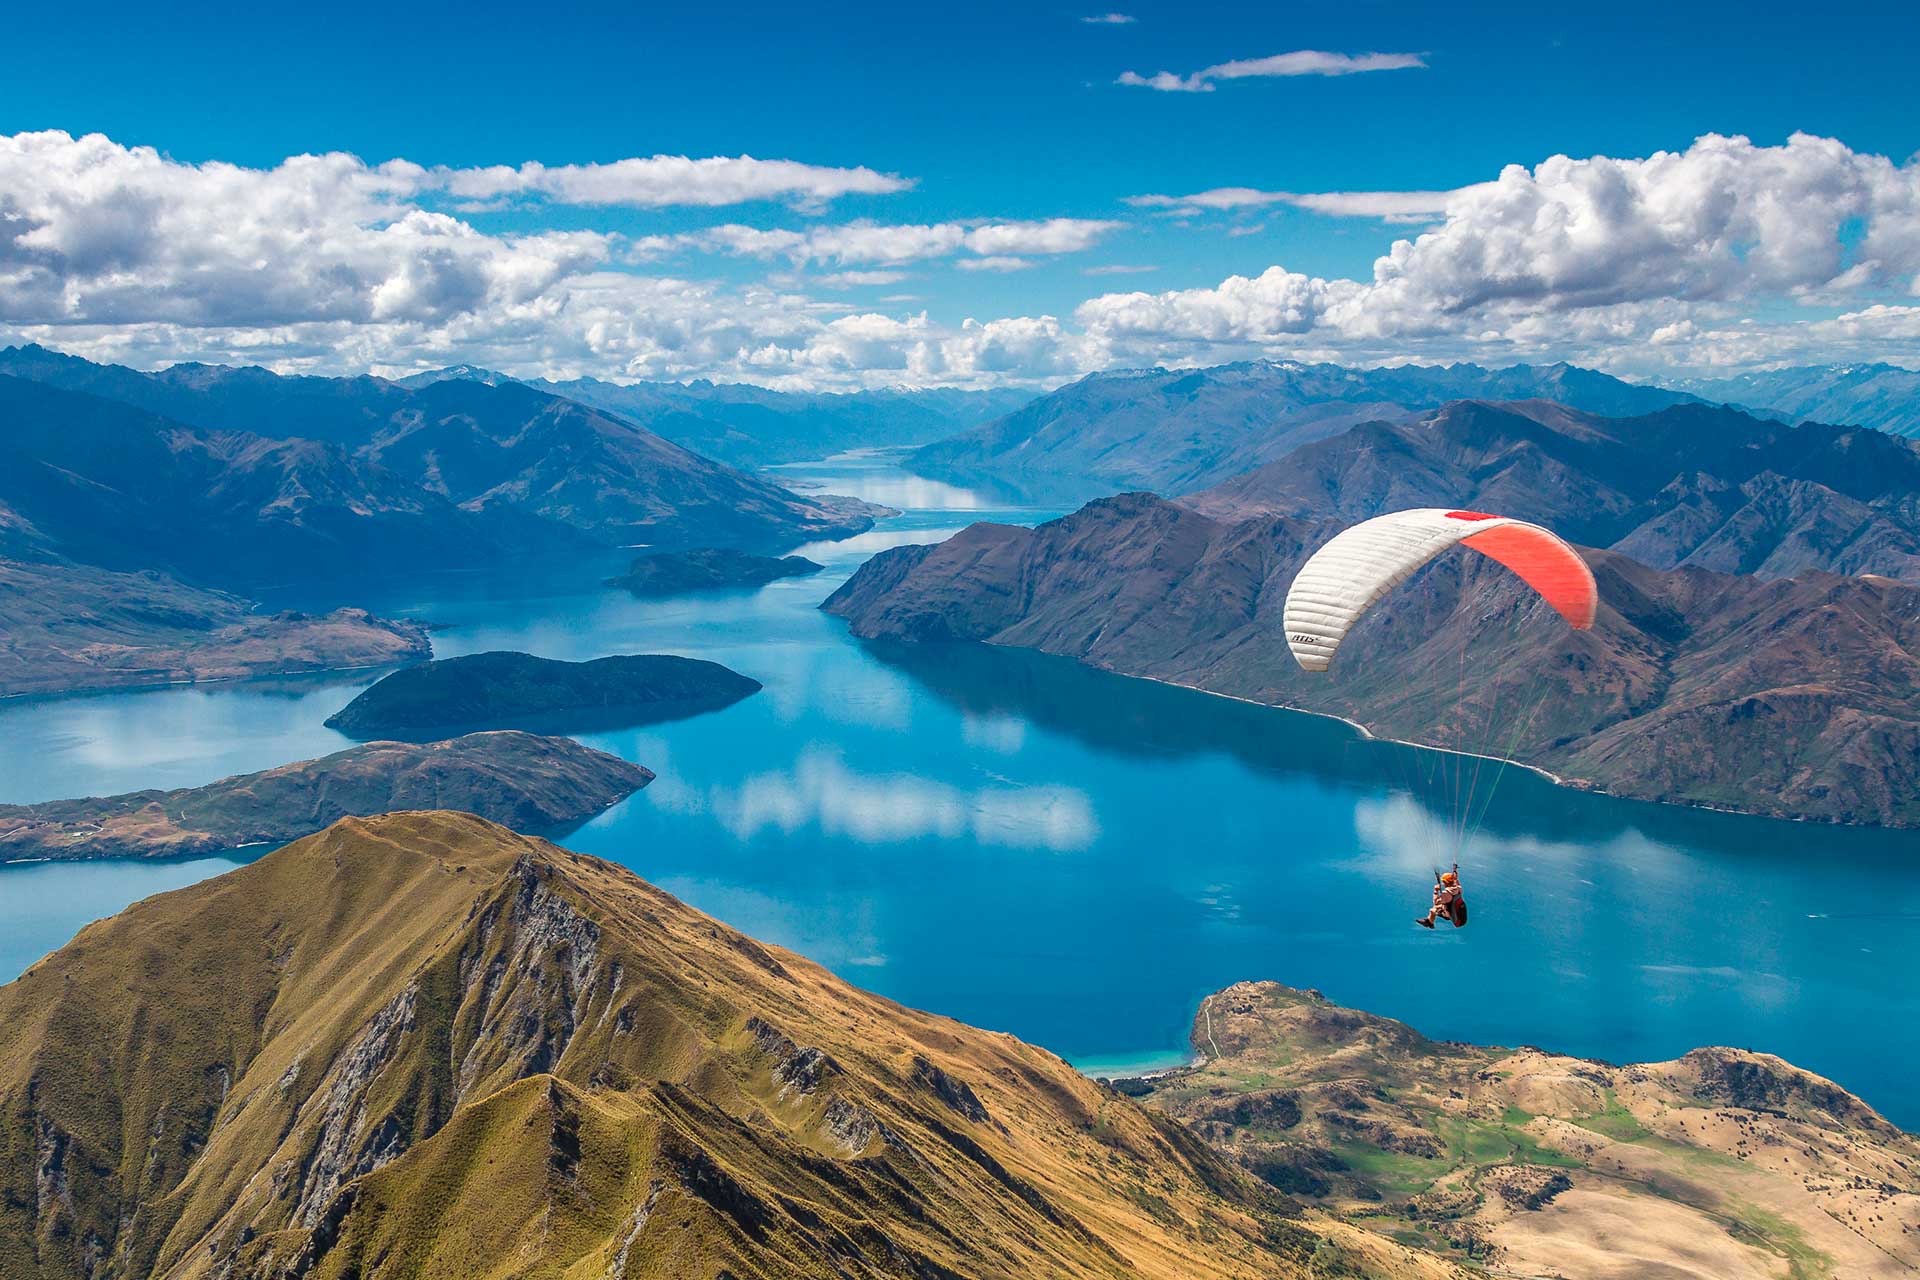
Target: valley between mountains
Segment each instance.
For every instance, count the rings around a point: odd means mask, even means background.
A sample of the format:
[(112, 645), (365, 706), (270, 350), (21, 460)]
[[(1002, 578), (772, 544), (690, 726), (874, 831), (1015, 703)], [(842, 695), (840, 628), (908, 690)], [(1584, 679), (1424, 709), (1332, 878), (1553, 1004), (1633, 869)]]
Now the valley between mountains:
[[(890, 858), (1025, 856), (994, 844), (1025, 821), (1045, 824), (1063, 874), (1111, 874), (1091, 804), (998, 777), (961, 784), (862, 771), (833, 754), (832, 735), (900, 733), (864, 722), (887, 691), (817, 662), (815, 641), (859, 651), (807, 594), (765, 621), (764, 672), (672, 655), (546, 657), (459, 640), (433, 661), (434, 616), (392, 620), (353, 605), (366, 580), (426, 581), (453, 568), (574, 576), (619, 625), (739, 626), (866, 552), (813, 550), (886, 518), (885, 507), (789, 487), (687, 451), (675, 429), (744, 464), (787, 457), (804, 431), (851, 433), (905, 402), (689, 388), (536, 387), (471, 368), (411, 379), (310, 379), (188, 365), (154, 375), (16, 348), (0, 363), (13, 466), (0, 481), (0, 680), (27, 695), (357, 666), (398, 669), (313, 715), (367, 743), (193, 785), (0, 806), (0, 858), (59, 872), (284, 845), (243, 867), (109, 914), (0, 990), (0, 1276), (50, 1280), (785, 1278), (1574, 1276), (1899, 1277), (1920, 1264), (1920, 1149), (1845, 1087), (1763, 1053), (1720, 1046), (1637, 1066), (1449, 1042), (1292, 988), (1216, 975), (1177, 998), (1199, 1001), (1188, 1067), (1094, 1080), (1040, 1046), (898, 1004), (697, 911), (624, 867), (547, 843), (632, 801), (733, 823), (729, 851), (810, 822)], [(1108, 494), (1036, 527), (989, 523), (872, 555), (823, 604), (858, 638), (923, 650), (886, 673), (941, 666), (954, 641), (1034, 649), (1125, 674), (1353, 719), (1384, 735), (1465, 751), (1504, 750), (1570, 784), (1642, 799), (1874, 827), (1920, 826), (1920, 449), (1890, 431), (1791, 421), (1573, 369), (1346, 371), (1258, 366), (1092, 378), (1021, 406), (924, 396), (896, 424), (926, 462), (962, 441), (1117, 437), (1096, 466), (1044, 461), (1064, 495), (1133, 474), (1168, 491)], [(1593, 631), (1572, 633), (1498, 565), (1459, 555), (1418, 573), (1350, 636), (1333, 680), (1308, 681), (1287, 654), (1278, 611), (1297, 566), (1339, 528), (1386, 510), (1458, 502), (1543, 522), (1580, 542), (1604, 603)], [(714, 781), (672, 776), (701, 736), (635, 732), (737, 708), (806, 750)], [(959, 750), (1017, 751), (1007, 721), (961, 701)], [(1180, 902), (1225, 929), (1234, 888), (1211, 870)], [(312, 613), (259, 607), (290, 572), (337, 607)], [(678, 865), (660, 840), (610, 848), (601, 851), (635, 866)], [(551, 634), (603, 642), (591, 612), (554, 616)], [(480, 636), (524, 603), (463, 615)], [(1105, 396), (1096, 424), (1060, 417)]]

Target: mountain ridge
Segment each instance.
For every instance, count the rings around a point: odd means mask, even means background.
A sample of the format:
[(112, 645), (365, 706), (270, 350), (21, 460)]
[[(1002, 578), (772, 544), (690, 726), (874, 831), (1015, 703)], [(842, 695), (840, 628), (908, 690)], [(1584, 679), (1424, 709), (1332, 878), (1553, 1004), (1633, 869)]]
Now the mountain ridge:
[[(1460, 1273), (1363, 1230), (1297, 1210), (1170, 1121), (1102, 1088), (1045, 1051), (865, 994), (802, 958), (735, 933), (618, 868), (459, 814), (415, 813), (346, 821), (212, 881), (149, 899), (90, 927), (0, 991), (0, 1107), (0, 1272), (33, 1280), (232, 1277), (564, 1276), (909, 1277), (1303, 1277), (1317, 1251), (1367, 1275), (1436, 1279)], [(209, 965), (225, 966), (219, 985), (194, 980)]]
[(922, 448), (907, 456), (909, 468), (944, 480), (1000, 483), (1035, 499), (1081, 501), (1118, 490), (1145, 489), (1172, 496), (1205, 489), (1364, 422), (1401, 416), (1463, 398), (1509, 399), (1542, 396), (1597, 410), (1643, 411), (1693, 399), (1682, 393), (1640, 386), (1571, 365), (1515, 366), (1494, 371), (1470, 364), (1353, 369), (1330, 364), (1254, 361), (1202, 369), (1150, 369), (1091, 374), (975, 430)]
[(1308, 444), (1281, 460), (1181, 500), (1198, 511), (1230, 520), (1265, 515), (1330, 516), (1354, 523), (1393, 510), (1435, 505), (1497, 511), (1548, 525), (1574, 541), (1620, 550), (1656, 568), (1695, 567), (1779, 578), (1815, 569), (1920, 578), (1920, 444), (1868, 428), (1782, 423), (1721, 407), (1681, 405), (1627, 419), (1585, 414), (1554, 403), (1460, 401), (1403, 421), (1363, 423), (1341, 436)]
[[(628, 421), (517, 382), (445, 381), (412, 389), (378, 378), (283, 377), (263, 369), (182, 365), (154, 374), (80, 360), (33, 347), (0, 350), (0, 378), (158, 415), (218, 452), (221, 441), (246, 441), (249, 460), (278, 453), (383, 478), (391, 502), (449, 505), (478, 526), (490, 522), (511, 532), (508, 545), (525, 552), (648, 542), (736, 545), (784, 545), (864, 531), (878, 509), (855, 500), (804, 496), (693, 452)], [(467, 536), (477, 554), (486, 554), (488, 538)], [(396, 555), (409, 553), (403, 541), (387, 545)]]

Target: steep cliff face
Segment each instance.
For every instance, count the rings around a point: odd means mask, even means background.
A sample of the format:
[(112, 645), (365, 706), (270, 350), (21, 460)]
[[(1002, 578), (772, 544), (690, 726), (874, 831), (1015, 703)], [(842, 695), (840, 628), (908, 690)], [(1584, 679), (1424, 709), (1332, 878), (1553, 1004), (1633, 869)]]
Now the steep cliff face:
[(1220, 521), (1143, 493), (1104, 500), (1033, 530), (979, 524), (936, 547), (905, 547), (877, 555), (824, 604), (864, 638), (980, 641), (1037, 649), (1108, 668), (1269, 703), (1338, 714), (1393, 737), (1480, 753), (1511, 754), (1576, 782), (1628, 796), (1832, 820), (1908, 824), (1920, 819), (1920, 589), (1884, 578), (1815, 574), (1773, 581), (1687, 569), (1659, 571), (1612, 552), (1587, 551), (1604, 603), (1594, 630), (1574, 633), (1511, 575), (1478, 555), (1442, 556), (1371, 611), (1349, 636), (1328, 676), (1302, 673), (1286, 648), (1281, 616), (1287, 588), (1302, 562), (1340, 523), (1282, 517)]
[(1046, 1052), (874, 998), (800, 958), (740, 936), (614, 867), (461, 815), (417, 813), (346, 822), (212, 882), (149, 900), (91, 928), (0, 992), (0, 1273), (11, 1277), (603, 1276), (607, 1277), (1303, 1276), (1314, 1250), (1349, 1259), (1349, 1273), (1440, 1277), (1451, 1269), (1345, 1225), (1301, 1213), (1174, 1124), (1084, 1079)]
[(1246, 981), (1206, 998), (1192, 1027), (1198, 1067), (1132, 1088), (1274, 1185), (1335, 1212), (1394, 1222), (1438, 1251), (1474, 1258), (1494, 1273), (1636, 1280), (1649, 1276), (1839, 1276), (1892, 1279), (1920, 1271), (1920, 1146), (1839, 1085), (1769, 1055), (1727, 1048), (1699, 1048), (1674, 1061), (1621, 1067), (1541, 1052), (1434, 1042), (1402, 1023), (1334, 1005), (1318, 993)]

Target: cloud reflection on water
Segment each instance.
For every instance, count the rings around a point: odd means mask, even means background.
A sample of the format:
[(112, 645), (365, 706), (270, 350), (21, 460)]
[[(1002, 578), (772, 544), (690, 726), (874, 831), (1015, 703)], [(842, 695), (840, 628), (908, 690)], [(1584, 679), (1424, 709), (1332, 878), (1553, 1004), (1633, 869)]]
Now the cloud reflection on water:
[[(736, 839), (747, 842), (764, 831), (791, 833), (811, 825), (826, 834), (871, 844), (925, 837), (971, 838), (983, 844), (1068, 852), (1088, 848), (1100, 832), (1090, 799), (1081, 789), (1052, 785), (963, 789), (909, 774), (869, 774), (850, 769), (838, 753), (815, 743), (802, 753), (791, 769), (752, 774), (735, 786), (716, 786), (698, 799)], [(689, 795), (673, 795), (668, 802), (685, 802)]]

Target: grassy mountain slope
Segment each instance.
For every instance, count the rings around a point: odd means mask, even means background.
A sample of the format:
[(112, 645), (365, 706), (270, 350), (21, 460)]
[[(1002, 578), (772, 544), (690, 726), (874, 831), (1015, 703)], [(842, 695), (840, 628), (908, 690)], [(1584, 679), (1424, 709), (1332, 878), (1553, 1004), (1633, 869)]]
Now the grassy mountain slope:
[(752, 942), (614, 867), (458, 814), (416, 813), (342, 822), (229, 875), (140, 903), (88, 929), (0, 993), (0, 1273), (25, 1280), (77, 1277), (736, 1277), (1274, 1277), (1320, 1275), (1446, 1276), (1448, 1266), (1288, 1204), (1174, 1123), (1086, 1080), (1048, 1053), (862, 993), (799, 957)]
[(1839, 1086), (1768, 1055), (1723, 1048), (1698, 1049), (1673, 1062), (1618, 1067), (1546, 1053), (1433, 1042), (1401, 1023), (1332, 1005), (1321, 996), (1268, 983), (1241, 983), (1204, 1000), (1191, 1035), (1202, 1064), (1153, 1083), (1148, 1098), (1277, 1186), (1354, 1220), (1473, 1260), (1495, 1274), (1576, 1276), (1588, 1280), (1691, 1276), (1892, 1279), (1920, 1272), (1920, 1145)]

